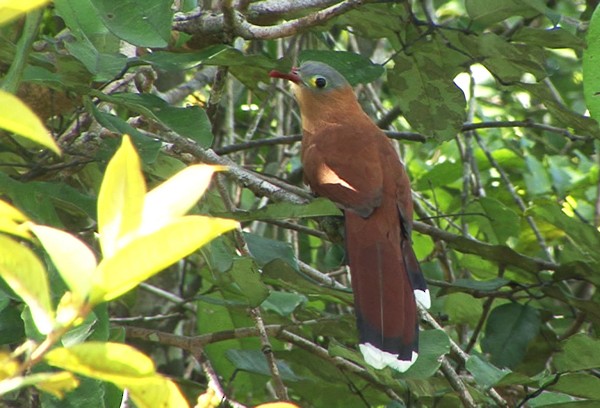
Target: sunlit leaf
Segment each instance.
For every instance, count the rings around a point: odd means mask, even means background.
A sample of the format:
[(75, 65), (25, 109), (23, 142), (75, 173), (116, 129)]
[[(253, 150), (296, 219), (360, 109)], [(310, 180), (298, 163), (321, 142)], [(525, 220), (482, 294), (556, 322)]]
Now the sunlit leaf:
[(20, 296), (29, 307), (38, 331), (43, 334), (49, 333), (52, 329), (54, 320), (47, 277), (46, 272), (41, 262), (30, 249), (5, 236), (0, 235), (0, 275), (16, 294)]
[(141, 170), (140, 161), (129, 137), (124, 135), (121, 146), (108, 164), (98, 197), (98, 227), (102, 251), (105, 258), (113, 256), (118, 249), (132, 239), (140, 225), (144, 196), (146, 192), (144, 179)]
[(135, 378), (143, 378), (156, 374), (154, 362), (149, 357), (130, 346), (119, 343), (91, 342), (84, 342), (68, 348), (56, 348), (46, 354), (45, 360), (48, 364), (91, 377), (115, 382), (122, 379)]
[(36, 374), (30, 377), (34, 377), (42, 375), (47, 376), (46, 378), (43, 377), (34, 385), (38, 388), (53, 395), (58, 398), (63, 398), (65, 393), (73, 390), (79, 385), (79, 381), (72, 373), (65, 371), (61, 372), (48, 374)]
[(154, 408), (158, 407), (173, 408), (184, 408), (189, 406), (185, 398), (175, 383), (161, 376), (157, 375), (149, 378), (128, 380), (121, 384), (116, 384), (118, 387), (127, 389), (132, 399), (139, 408)]
[[(0, 128), (9, 131), (33, 141), (53, 151), (60, 155), (60, 149), (42, 122), (35, 113), (18, 98), (10, 93), (0, 90), (0, 105), (2, 108), (0, 111)], [(2, 18), (2, 7), (0, 4), (0, 21)]]
[(51, 365), (89, 377), (110, 382), (122, 389), (128, 389), (132, 398), (140, 408), (166, 407), (173, 408), (189, 406), (175, 384), (156, 373), (153, 361), (145, 355), (128, 345), (116, 343), (92, 342), (78, 344), (69, 348), (58, 348), (50, 351), (45, 357), (46, 362)]
[(79, 385), (79, 381), (71, 372), (57, 372), (55, 373), (40, 373), (23, 376), (19, 376), (10, 378), (0, 381), (0, 395), (28, 386), (34, 386), (53, 395), (58, 398), (63, 398), (65, 393), (74, 389)]
[(596, 8), (590, 21), (586, 39), (587, 47), (584, 51), (583, 56), (583, 81), (585, 102), (592, 118), (596, 119), (596, 121), (600, 121), (600, 71), (598, 67), (600, 63), (600, 8)]
[(146, 234), (156, 230), (168, 223), (175, 218), (182, 216), (194, 206), (203, 195), (211, 180), (213, 173), (221, 168), (215, 166), (203, 165), (195, 165), (186, 168), (146, 194), (143, 207), (142, 220), (139, 233)]
[[(49, 0), (0, 0), (0, 26), (18, 17), (23, 14), (28, 12), (34, 9), (42, 6), (49, 2)], [(6, 106), (2, 103), (0, 101), (0, 104), (5, 110)]]
[(196, 250), (219, 235), (236, 227), (238, 222), (230, 220), (200, 216), (186, 216), (172, 221), (166, 225), (150, 234), (138, 237), (125, 246), (121, 248), (110, 258), (106, 258), (99, 264), (94, 280), (91, 297), (93, 302), (112, 300), (130, 290), (138, 284)]
[(72, 235), (61, 230), (39, 225), (31, 224), (30, 228), (39, 239), (61, 276), (73, 293), (83, 299), (87, 298), (91, 284), (92, 277), (97, 264), (95, 256), (88, 246)]
[(28, 219), (19, 210), (4, 201), (0, 200), (0, 232), (17, 236), (24, 238), (30, 238), (30, 235), (25, 227), (21, 224)]

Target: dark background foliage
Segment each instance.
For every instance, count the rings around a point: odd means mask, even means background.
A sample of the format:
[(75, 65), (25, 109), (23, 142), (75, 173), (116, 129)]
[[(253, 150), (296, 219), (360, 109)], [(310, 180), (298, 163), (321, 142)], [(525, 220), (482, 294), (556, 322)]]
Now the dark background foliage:
[[(281, 1), (57, 0), (42, 13), (3, 27), (0, 33), (0, 66), (6, 90), (12, 87), (46, 122), (66, 154), (61, 158), (38, 151), (20, 139), (0, 138), (0, 194), (36, 221), (71, 231), (95, 246), (96, 195), (106, 165), (124, 133), (131, 135), (141, 156), (147, 181), (152, 187), (193, 161), (229, 166), (229, 172), (218, 176), (195, 212), (239, 218), (243, 230), (219, 238), (197, 253), (95, 314), (80, 339), (122, 339), (151, 353), (161, 372), (176, 378), (192, 398), (207, 389), (207, 378), (228, 397), (224, 404), (252, 405), (286, 397), (305, 407), (413, 406), (440, 407), (472, 406), (593, 407), (600, 403), (600, 343), (598, 339), (600, 264), (599, 131), (597, 102), (600, 22), (589, 24), (598, 1), (495, 0), (349, 1), (315, 0)], [(299, 112), (285, 84), (268, 79), (269, 69), (286, 69), (307, 58), (328, 62), (348, 77), (366, 111), (397, 143), (413, 184), (416, 213), (414, 245), (433, 294), (432, 309), (422, 314), (421, 356), (415, 366), (403, 374), (365, 368), (355, 348), (356, 338), (338, 211), (329, 201), (313, 198), (301, 183)], [(0, 299), (0, 340), (5, 344), (19, 344), (31, 332), (20, 317), (21, 305), (5, 292)], [(116, 406), (104, 384), (88, 381), (61, 402), (42, 394), (40, 406), (80, 406), (90, 399), (110, 408)], [(58, 299), (65, 288), (56, 276), (52, 285)]]

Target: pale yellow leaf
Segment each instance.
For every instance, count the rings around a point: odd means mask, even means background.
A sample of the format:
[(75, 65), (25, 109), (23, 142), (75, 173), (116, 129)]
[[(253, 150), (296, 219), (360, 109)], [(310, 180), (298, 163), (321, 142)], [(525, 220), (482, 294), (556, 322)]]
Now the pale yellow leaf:
[(62, 399), (65, 393), (73, 390), (78, 387), (79, 381), (72, 373), (64, 371), (63, 372), (44, 374), (35, 374), (29, 377), (34, 377), (39, 376), (36, 380), (35, 386), (44, 391), (51, 394), (57, 398)]
[(62, 278), (73, 293), (81, 299), (85, 299), (89, 293), (94, 272), (97, 264), (95, 256), (89, 247), (81, 241), (69, 233), (49, 227), (35, 224), (29, 224), (30, 228), (38, 238), (54, 264)]
[(16, 18), (25, 13), (49, 3), (49, 0), (0, 0), (0, 26)]
[(83, 342), (68, 348), (55, 348), (46, 354), (45, 361), (50, 365), (90, 377), (112, 382), (119, 382), (134, 378), (143, 378), (156, 375), (155, 366), (151, 359), (133, 347), (121, 343), (101, 342)]
[(21, 224), (27, 220), (26, 216), (13, 206), (4, 201), (0, 200), (0, 232), (25, 238), (30, 239), (31, 237), (26, 227)]
[(188, 403), (175, 383), (157, 374), (156, 376), (143, 379), (135, 379), (116, 385), (122, 388), (126, 388), (129, 392), (130, 396), (138, 408), (185, 408), (189, 407)]
[(157, 229), (169, 222), (176, 217), (182, 216), (190, 210), (198, 201), (202, 196), (210, 183), (213, 173), (224, 168), (219, 166), (201, 165), (194, 165), (186, 168), (173, 176), (163, 183), (146, 194), (140, 230), (140, 234), (144, 235)]
[(20, 211), (8, 203), (0, 199), (0, 218), (6, 218), (15, 221), (19, 222), (23, 222), (27, 220), (27, 217)]
[(138, 237), (120, 250), (112, 257), (101, 261), (96, 272), (90, 298), (92, 303), (111, 300), (125, 293), (153, 275), (193, 252), (219, 235), (236, 227), (238, 223), (232, 220), (223, 219), (201, 216), (186, 216), (174, 220), (160, 229), (148, 235)]
[(51, 305), (47, 275), (42, 263), (30, 249), (5, 236), (0, 235), (0, 275), (11, 288), (29, 307), (35, 324), (39, 332), (43, 334), (48, 334), (51, 330), (54, 324), (54, 313)]
[(68, 348), (58, 348), (50, 351), (45, 357), (46, 362), (51, 365), (89, 377), (110, 382), (122, 389), (127, 389), (131, 397), (139, 408), (171, 408), (188, 407), (187, 402), (177, 387), (174, 383), (156, 373), (154, 363), (147, 356), (130, 346), (118, 343), (88, 342), (78, 344)]
[[(60, 155), (60, 149), (42, 122), (29, 107), (24, 104), (20, 99), (13, 95), (4, 91), (0, 90), (0, 105), (3, 109), (0, 109), (0, 128), (19, 135), (50, 149)], [(0, 20), (2, 20), (2, 7), (0, 4)]]
[(140, 225), (146, 189), (139, 158), (128, 135), (124, 135), (122, 140), (122, 144), (108, 164), (98, 197), (98, 225), (101, 248), (104, 257), (109, 258), (114, 255), (118, 248), (127, 244), (135, 235)]

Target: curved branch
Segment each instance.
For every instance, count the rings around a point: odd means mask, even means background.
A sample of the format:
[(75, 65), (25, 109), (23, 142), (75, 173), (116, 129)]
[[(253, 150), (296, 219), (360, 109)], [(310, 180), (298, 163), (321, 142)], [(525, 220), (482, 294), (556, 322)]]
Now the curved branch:
[[(256, 39), (273, 39), (291, 36), (309, 28), (322, 24), (338, 16), (373, 0), (346, 0), (305, 16), (276, 25), (264, 26), (252, 24), (244, 14), (236, 11), (234, 17), (233, 34), (247, 40)], [(206, 13), (195, 11), (189, 14), (179, 13), (175, 15), (172, 29), (190, 34), (218, 34), (223, 33), (225, 23), (223, 13)]]

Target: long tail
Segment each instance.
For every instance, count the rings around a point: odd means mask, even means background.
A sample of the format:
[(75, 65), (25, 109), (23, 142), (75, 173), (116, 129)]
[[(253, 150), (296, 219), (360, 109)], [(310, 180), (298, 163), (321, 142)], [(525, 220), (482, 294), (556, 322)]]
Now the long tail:
[(406, 371), (416, 359), (418, 354), (418, 323), (415, 294), (429, 296), (417, 261), (408, 237), (403, 233), (400, 216), (395, 205), (384, 203), (365, 219), (351, 211), (346, 211), (346, 247), (350, 265), (355, 302), (355, 310), (360, 340), (360, 349), (367, 363), (379, 369), (389, 366), (399, 371)]

